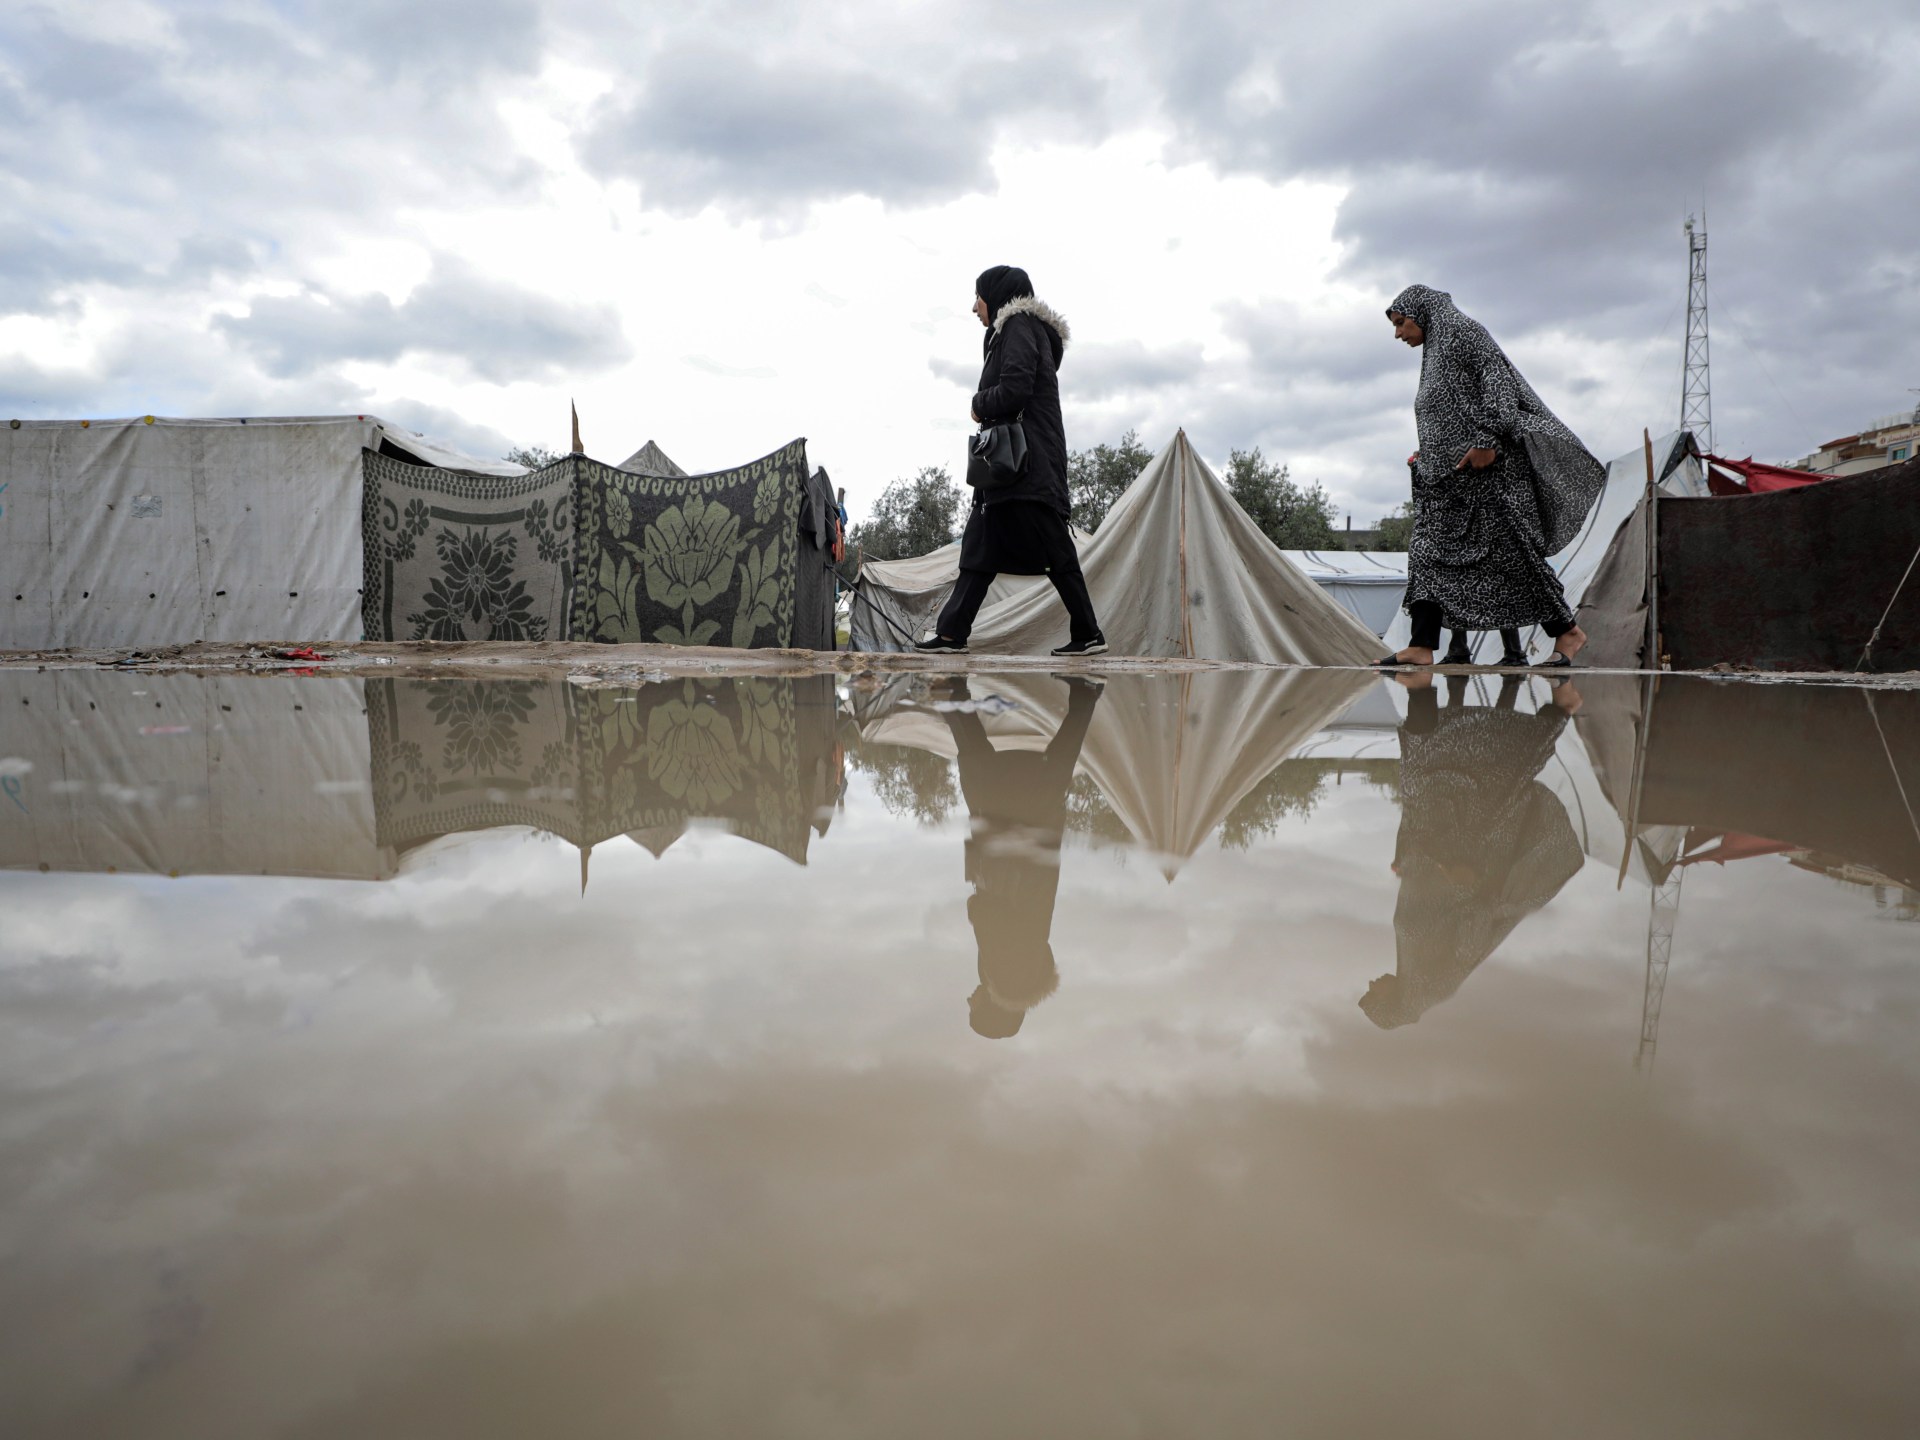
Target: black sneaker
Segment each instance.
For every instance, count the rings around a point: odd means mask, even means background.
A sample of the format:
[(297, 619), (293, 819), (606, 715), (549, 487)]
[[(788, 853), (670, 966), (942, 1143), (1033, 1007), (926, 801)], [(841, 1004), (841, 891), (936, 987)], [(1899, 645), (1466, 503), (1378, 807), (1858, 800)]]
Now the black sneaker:
[(1097, 655), (1106, 653), (1108, 646), (1103, 636), (1097, 635), (1091, 639), (1083, 641), (1074, 641), (1053, 650), (1051, 654), (1056, 657), (1080, 657)]
[(926, 639), (916, 642), (913, 648), (917, 653), (938, 654), (968, 654), (968, 644), (964, 641), (955, 641), (934, 634)]

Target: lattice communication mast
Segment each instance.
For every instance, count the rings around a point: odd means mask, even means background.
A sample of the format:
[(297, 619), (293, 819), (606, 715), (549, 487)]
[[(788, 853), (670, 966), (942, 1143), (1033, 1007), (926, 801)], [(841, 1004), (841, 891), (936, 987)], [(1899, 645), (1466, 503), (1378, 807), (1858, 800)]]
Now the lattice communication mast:
[(1689, 282), (1680, 428), (1692, 432), (1702, 453), (1713, 453), (1710, 393), (1707, 267), (1707, 236), (1704, 211), (1698, 225), (1690, 215), (1683, 226), (1689, 249)]

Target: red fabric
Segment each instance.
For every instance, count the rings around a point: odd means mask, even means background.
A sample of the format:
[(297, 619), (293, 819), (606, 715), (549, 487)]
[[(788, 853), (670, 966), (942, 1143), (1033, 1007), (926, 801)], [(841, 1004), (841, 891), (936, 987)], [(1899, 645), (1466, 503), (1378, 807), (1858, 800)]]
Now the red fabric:
[[(1734, 495), (1768, 493), (1799, 488), (1829, 480), (1831, 476), (1759, 463), (1750, 459), (1732, 460), (1710, 455), (1705, 457), (1708, 462), (1707, 478), (1710, 491), (1716, 495)], [(1718, 473), (1715, 467), (1736, 473), (1740, 479)]]
[[(1734, 832), (1722, 833), (1716, 836), (1714, 832), (1690, 829), (1686, 838), (1685, 852), (1680, 863), (1686, 865), (1707, 862), (1723, 864), (1729, 861), (1794, 851), (1800, 847), (1766, 838)], [(1701, 850), (1695, 848), (1718, 838), (1714, 848)]]

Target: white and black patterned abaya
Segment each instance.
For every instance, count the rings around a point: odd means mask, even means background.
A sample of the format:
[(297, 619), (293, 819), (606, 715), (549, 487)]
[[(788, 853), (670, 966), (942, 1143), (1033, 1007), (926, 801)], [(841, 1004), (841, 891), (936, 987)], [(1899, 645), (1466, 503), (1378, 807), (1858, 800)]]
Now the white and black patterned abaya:
[(1508, 676), (1494, 707), (1468, 706), (1465, 677), (1453, 677), (1444, 709), (1434, 687), (1413, 691), (1401, 733), (1400, 791), (1401, 819), (1393, 864), (1400, 881), (1395, 913), (1396, 972), (1373, 983), (1360, 1005), (1382, 1029), (1411, 1023), (1454, 992), (1524, 918), (1546, 906), (1581, 868), (1585, 859), (1563, 802), (1536, 778), (1551, 758), (1568, 718), (1552, 704), (1531, 715), (1513, 707), (1522, 682)]
[[(1424, 332), (1420, 381), (1414, 405), (1420, 456), (1414, 477), (1415, 519), (1409, 550), (1406, 606), (1433, 601), (1455, 627), (1479, 630), (1540, 625), (1556, 636), (1572, 627), (1574, 617), (1558, 577), (1546, 561), (1575, 537), (1604, 485), (1606, 469), (1543, 403), (1482, 325), (1457, 310), (1448, 294), (1417, 284), (1401, 292), (1388, 311), (1411, 318)], [(1498, 458), (1484, 469), (1456, 469), (1470, 448), (1493, 448)]]

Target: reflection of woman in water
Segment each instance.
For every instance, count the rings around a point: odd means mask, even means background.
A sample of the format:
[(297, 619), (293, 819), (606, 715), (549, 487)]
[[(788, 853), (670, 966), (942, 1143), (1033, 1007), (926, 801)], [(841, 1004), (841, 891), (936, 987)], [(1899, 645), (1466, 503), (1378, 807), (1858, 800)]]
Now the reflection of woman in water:
[[(967, 909), (977, 940), (979, 985), (969, 999), (971, 1028), (986, 1038), (1006, 1038), (1019, 1032), (1025, 1013), (1055, 991), (1058, 978), (1049, 942), (1059, 874), (1059, 853), (1065, 824), (1068, 792), (1101, 688), (1099, 681), (1076, 675), (1067, 679), (1070, 706), (1058, 731), (1042, 753), (994, 749), (977, 713), (948, 711), (944, 715), (958, 747), (959, 782), (973, 822), (965, 849), (965, 875), (974, 888)], [(954, 698), (965, 695), (964, 682), (955, 682)]]
[(1506, 676), (1494, 707), (1464, 706), (1465, 677), (1452, 677), (1447, 707), (1441, 709), (1430, 675), (1408, 676), (1409, 710), (1401, 729), (1400, 780), (1402, 815), (1393, 866), (1401, 882), (1394, 916), (1397, 970), (1374, 981), (1359, 1004), (1382, 1029), (1408, 1024), (1451, 995), (1523, 918), (1546, 905), (1581, 867), (1584, 857), (1562, 802), (1535, 778), (1546, 765), (1568, 718), (1581, 704), (1571, 683), (1555, 689), (1552, 704), (1531, 715), (1513, 708), (1521, 678)]

